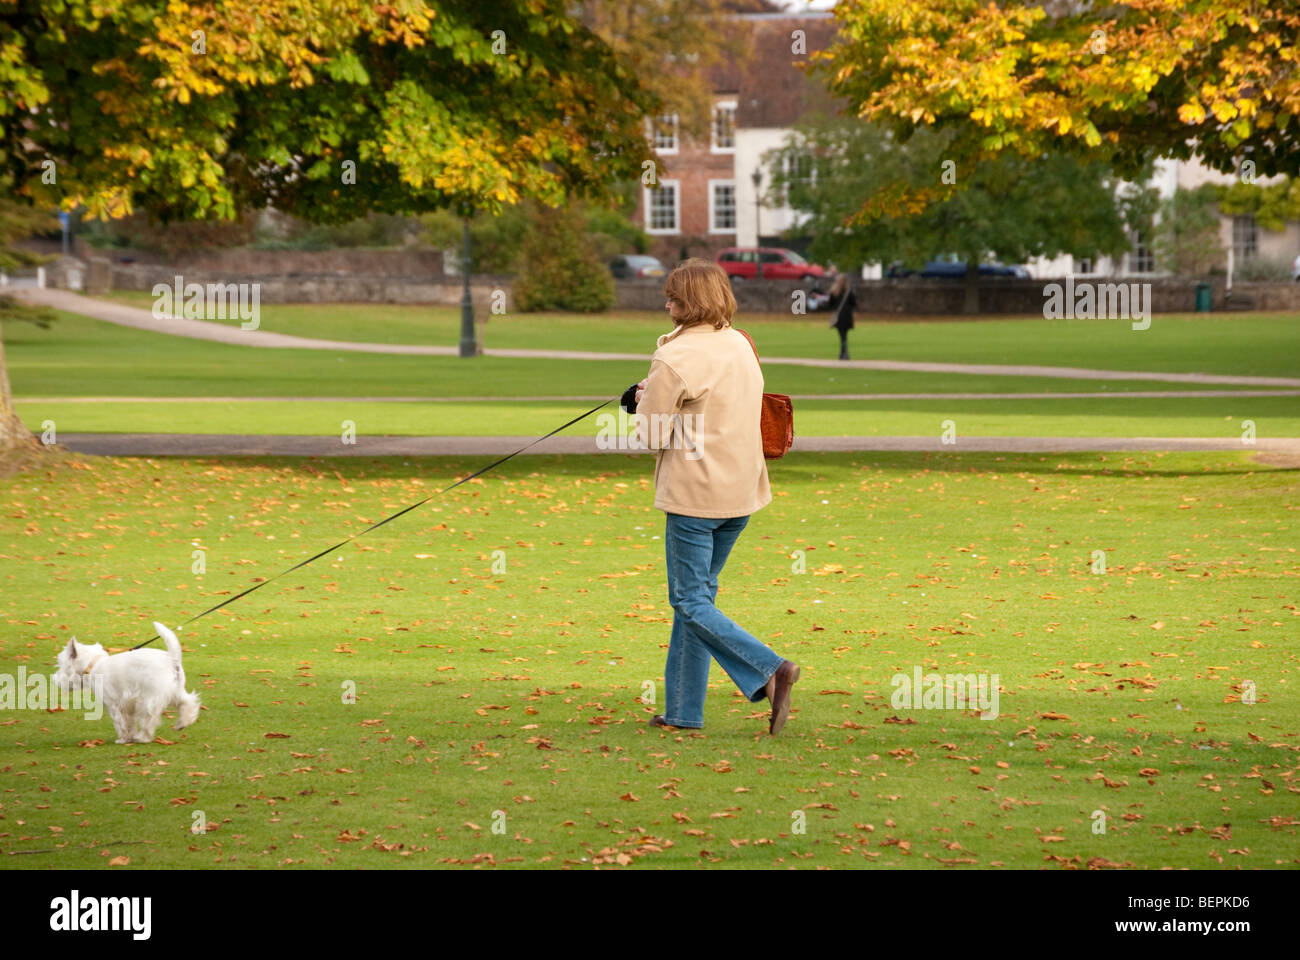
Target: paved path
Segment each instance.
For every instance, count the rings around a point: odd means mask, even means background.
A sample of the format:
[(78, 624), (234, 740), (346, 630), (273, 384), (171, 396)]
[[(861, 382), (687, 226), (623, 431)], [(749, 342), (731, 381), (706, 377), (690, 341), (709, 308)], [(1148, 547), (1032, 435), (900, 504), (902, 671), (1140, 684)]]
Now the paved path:
[[(363, 343), (298, 337), (206, 321), (173, 317), (156, 318), (147, 310), (95, 299), (62, 290), (49, 288), (13, 291), (22, 300), (124, 326), (160, 333), (243, 346), (308, 349), (389, 354), (456, 356), (456, 347)], [(1288, 387), (1300, 387), (1300, 378), (1235, 376), (1210, 374), (1099, 370), (1071, 367), (934, 363), (894, 361), (849, 361), (768, 356), (764, 363), (801, 366), (890, 371), (1103, 380), (1141, 380), (1184, 383)], [(500, 357), (588, 360), (648, 360), (649, 353), (615, 353), (514, 349), (486, 349), (485, 355)]]
[[(508, 436), (356, 437), (356, 444), (344, 444), (336, 437), (272, 435), (60, 433), (59, 442), (81, 453), (116, 456), (277, 456), (281, 457), (332, 456), (502, 456), (526, 446), (536, 437)], [(1251, 446), (1236, 438), (958, 437), (955, 444), (945, 444), (936, 436), (834, 437), (796, 437), (792, 451), (1078, 452), (1135, 451), (1239, 451), (1300, 454), (1300, 438), (1260, 438)], [(529, 454), (640, 453), (636, 450), (601, 450), (594, 436), (554, 436), (530, 448)]]

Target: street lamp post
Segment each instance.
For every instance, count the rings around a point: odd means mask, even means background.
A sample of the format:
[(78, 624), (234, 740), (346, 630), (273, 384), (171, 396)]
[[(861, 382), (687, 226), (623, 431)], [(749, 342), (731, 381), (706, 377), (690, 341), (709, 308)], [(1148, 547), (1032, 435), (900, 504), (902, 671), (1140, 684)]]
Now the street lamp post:
[(473, 307), (470, 282), (472, 265), (471, 239), (469, 221), (466, 217), (463, 222), (463, 236), (461, 261), (460, 265), (463, 279), (463, 289), (461, 301), (461, 338), (459, 344), (459, 357), (474, 357), (477, 353)]
[(762, 278), (763, 270), (761, 256), (761, 190), (762, 174), (761, 167), (755, 169), (751, 177), (755, 192), (756, 238), (756, 278)]

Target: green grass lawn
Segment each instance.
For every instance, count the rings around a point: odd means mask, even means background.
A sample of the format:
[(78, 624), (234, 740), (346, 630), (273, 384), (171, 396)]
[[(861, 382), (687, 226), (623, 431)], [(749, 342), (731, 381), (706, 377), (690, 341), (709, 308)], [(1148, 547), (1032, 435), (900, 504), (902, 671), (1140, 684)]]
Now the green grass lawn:
[[(429, 357), (239, 347), (155, 334), (61, 313), (49, 330), (13, 323), (5, 330), (8, 365), (20, 416), (37, 433), (51, 420), (58, 432), (141, 432), (339, 435), (346, 420), (362, 435), (542, 435), (582, 410), (583, 401), (546, 399), (573, 396), (615, 396), (646, 373), (644, 361)], [(1154, 381), (1116, 381), (907, 373), (767, 364), (767, 389), (797, 395), (877, 393), (1110, 393), (1104, 398), (901, 400), (800, 399), (795, 428), (802, 435), (934, 435), (951, 419), (959, 435), (1241, 437), (1243, 420), (1253, 420), (1257, 437), (1300, 437), (1300, 397), (1126, 398), (1128, 390), (1174, 391), (1198, 386)], [(1136, 332), (1100, 323), (1080, 342), (1077, 323), (1028, 320), (864, 325), (861, 334), (893, 344), (867, 353), (891, 358), (1029, 363), (1230, 373), (1300, 374), (1292, 317), (1246, 315), (1240, 318), (1164, 317), (1148, 331)], [(601, 347), (596, 335), (609, 318), (520, 316), (499, 319), (512, 346), (530, 344), (554, 326), (573, 331), (574, 348)], [(364, 340), (368, 328), (348, 306), (270, 306), (267, 317), (314, 318), (331, 327), (328, 335)], [(604, 345), (610, 350), (651, 349), (661, 318), (622, 317), (637, 340)], [(319, 401), (230, 402), (224, 399), (201, 403), (99, 402), (104, 398), (323, 398)], [(762, 327), (761, 339), (777, 342), (807, 327), (771, 320)], [(389, 307), (395, 323), (410, 324), (425, 308)], [(443, 398), (452, 402), (359, 402), (345, 398)], [(594, 419), (573, 429), (594, 433), (601, 427)], [(1231, 347), (1220, 344), (1219, 334), (1231, 328)], [(1177, 357), (1199, 343), (1196, 359)], [(798, 354), (793, 340), (776, 349)], [(41, 398), (78, 398), (82, 402), (51, 402)]]
[[(795, 430), (800, 436), (938, 436), (949, 419), (960, 436), (1243, 437), (1242, 421), (1253, 421), (1257, 438), (1300, 437), (1300, 397), (1126, 399), (1121, 395), (1097, 399), (965, 400), (801, 400), (796, 403)], [(475, 402), (365, 402), (361, 401), (203, 402), (18, 402), (17, 411), (36, 434), (48, 420), (58, 432), (342, 435), (343, 423), (350, 422), (358, 435), (543, 435), (595, 404), (576, 401), (524, 401), (516, 399)], [(565, 430), (566, 435), (630, 432), (630, 421), (613, 406)]]
[[(1229, 315), (1181, 314), (1157, 315), (1148, 330), (1134, 331), (1129, 320), (1046, 320), (1040, 317), (963, 320), (880, 320), (867, 311), (851, 336), (852, 351), (860, 359), (1090, 367), (1098, 369), (1170, 372), (1210, 372), (1260, 376), (1300, 376), (1300, 318), (1295, 314), (1246, 313)], [(392, 304), (262, 304), (261, 330), (326, 339), (391, 343), (457, 345), (460, 328), (459, 308)], [(628, 312), (608, 315), (540, 314), (487, 315), (483, 339), (488, 348), (570, 349), (609, 352), (653, 352), (656, 337), (669, 329), (664, 312)], [(751, 326), (761, 352), (773, 356), (836, 357), (839, 342), (821, 314), (798, 318), (741, 315), (736, 326)], [(110, 299), (147, 309), (153, 305), (150, 293), (117, 292)]]
[[(170, 867), (430, 867), (456, 864), (807, 867), (1295, 867), (1297, 859), (1296, 536), (1297, 470), (1258, 463), (1250, 454), (994, 455), (950, 454), (797, 454), (770, 465), (776, 501), (752, 518), (723, 577), (719, 605), (804, 671), (787, 731), (769, 739), (761, 706), (742, 700), (715, 666), (702, 732), (661, 732), (643, 723), (655, 710), (637, 698), (661, 687), (670, 616), (663, 575), (662, 514), (651, 507), (650, 460), (626, 456), (520, 458), (183, 631), (187, 674), (206, 706), (194, 727), (151, 745), (115, 746), (110, 721), (67, 712), (7, 711), (1, 748), (0, 853), (9, 868)], [(150, 636), (149, 620), (174, 623), (482, 465), (474, 460), (73, 460), (0, 480), (1, 673), (47, 671), (70, 635), (120, 648)], [(997, 674), (1000, 715), (892, 706), (891, 677), (923, 672)], [(199, 549), (207, 571), (191, 572)]]

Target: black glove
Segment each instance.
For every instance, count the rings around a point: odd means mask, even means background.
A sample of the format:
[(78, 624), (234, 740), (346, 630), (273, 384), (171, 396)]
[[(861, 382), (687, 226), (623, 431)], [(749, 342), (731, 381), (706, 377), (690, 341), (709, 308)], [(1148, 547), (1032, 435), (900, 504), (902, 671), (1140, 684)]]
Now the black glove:
[(635, 414), (637, 405), (635, 397), (639, 384), (632, 384), (622, 395), (620, 402), (621, 407), (629, 414)]

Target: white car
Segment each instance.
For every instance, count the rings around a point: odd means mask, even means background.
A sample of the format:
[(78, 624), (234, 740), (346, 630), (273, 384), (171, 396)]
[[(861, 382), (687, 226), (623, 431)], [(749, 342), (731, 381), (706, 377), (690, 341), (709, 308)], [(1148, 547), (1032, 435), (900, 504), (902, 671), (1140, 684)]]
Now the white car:
[(1297, 256), (1293, 264), (1293, 282), (1300, 282), (1300, 255)]

